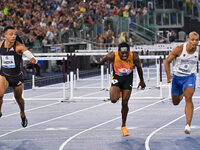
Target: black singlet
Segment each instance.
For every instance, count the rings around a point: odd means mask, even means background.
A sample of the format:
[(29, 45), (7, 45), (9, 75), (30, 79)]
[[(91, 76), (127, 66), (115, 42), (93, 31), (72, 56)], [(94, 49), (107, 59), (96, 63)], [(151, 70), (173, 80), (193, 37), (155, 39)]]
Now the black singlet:
[(17, 54), (16, 51), (16, 41), (13, 45), (13, 46), (8, 49), (8, 52), (6, 47), (5, 49), (5, 40), (4, 40), (1, 47), (0, 48), (1, 64), (1, 72), (6, 75), (9, 76), (16, 76), (20, 74), (21, 72), (21, 64), (20, 66), (22, 59), (22, 55)]

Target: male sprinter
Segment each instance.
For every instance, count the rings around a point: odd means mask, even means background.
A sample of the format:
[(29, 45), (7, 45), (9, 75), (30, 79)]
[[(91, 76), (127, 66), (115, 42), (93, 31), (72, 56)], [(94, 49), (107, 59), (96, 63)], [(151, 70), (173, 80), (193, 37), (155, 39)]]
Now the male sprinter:
[(134, 64), (137, 68), (137, 70), (139, 75), (140, 81), (138, 86), (139, 88), (140, 85), (143, 90), (146, 86), (143, 77), (143, 73), (138, 55), (137, 54), (130, 51), (130, 46), (126, 43), (124, 42), (120, 44), (119, 45), (118, 51), (108, 53), (107, 55), (103, 57), (101, 61), (97, 64), (101, 65), (105, 63), (108, 60), (112, 62), (113, 64), (114, 69), (112, 82), (110, 90), (110, 98), (112, 103), (116, 103), (119, 100), (120, 96), (120, 90), (122, 93), (122, 107), (121, 111), (122, 117), (122, 122), (121, 129), (123, 133), (124, 136), (129, 136), (130, 134), (127, 130), (126, 125), (127, 115), (129, 110), (128, 103), (131, 93), (132, 89), (133, 75), (133, 70)]
[(24, 107), (24, 99), (22, 98), (23, 84), (22, 85), (23, 79), (23, 75), (21, 71), (20, 64), (22, 60), (22, 54), (27, 57), (29, 58), (31, 63), (35, 63), (37, 62), (33, 55), (26, 48), (19, 40), (15, 38), (17, 37), (16, 32), (17, 32), (15, 28), (11, 26), (7, 26), (9, 27), (5, 27), (4, 32), (5, 40), (1, 41), (0, 44), (1, 67), (0, 72), (0, 117), (2, 116), (1, 107), (2, 109), (3, 97), (5, 92), (8, 87), (8, 86), (12, 87), (14, 92), (14, 96), (19, 106), (20, 110), (21, 120), (22, 120), (21, 124), (23, 127), (27, 127), (28, 121), (25, 114)]
[[(191, 32), (188, 39), (187, 43), (181, 45), (174, 48), (172, 52), (170, 53), (166, 59), (164, 64), (167, 76), (167, 82), (170, 83), (172, 78), (172, 90), (171, 88), (172, 101), (174, 105), (178, 105), (184, 96), (185, 96), (186, 106), (185, 104), (186, 125), (184, 131), (187, 135), (191, 133), (191, 129), (190, 127), (193, 115), (194, 108), (192, 100), (192, 97), (195, 91), (196, 79), (195, 73), (197, 72), (197, 62), (200, 58), (198, 43), (199, 43), (199, 34), (195, 32)], [(173, 66), (173, 77), (171, 76), (170, 69), (170, 64), (174, 59)]]

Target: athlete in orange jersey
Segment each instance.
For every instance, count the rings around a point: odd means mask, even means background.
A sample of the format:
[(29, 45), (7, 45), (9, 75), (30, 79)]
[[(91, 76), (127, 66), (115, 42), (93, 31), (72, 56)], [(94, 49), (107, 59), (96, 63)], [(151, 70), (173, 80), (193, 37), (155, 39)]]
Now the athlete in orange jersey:
[(119, 100), (120, 96), (120, 91), (122, 91), (122, 107), (121, 111), (122, 117), (122, 124), (121, 129), (123, 133), (124, 137), (130, 135), (128, 131), (127, 130), (126, 125), (127, 115), (129, 110), (128, 106), (128, 102), (131, 94), (132, 89), (133, 75), (133, 70), (134, 64), (137, 68), (137, 70), (139, 75), (140, 81), (138, 85), (139, 89), (140, 85), (143, 90), (146, 86), (143, 77), (143, 73), (141, 65), (139, 58), (137, 54), (130, 51), (130, 48), (128, 44), (123, 42), (124, 43), (119, 44), (119, 48), (118, 51), (108, 53), (106, 56), (104, 56), (100, 62), (96, 63), (97, 65), (101, 65), (105, 63), (108, 60), (112, 62), (113, 64), (114, 70), (112, 82), (110, 90), (110, 98), (112, 103), (116, 103)]

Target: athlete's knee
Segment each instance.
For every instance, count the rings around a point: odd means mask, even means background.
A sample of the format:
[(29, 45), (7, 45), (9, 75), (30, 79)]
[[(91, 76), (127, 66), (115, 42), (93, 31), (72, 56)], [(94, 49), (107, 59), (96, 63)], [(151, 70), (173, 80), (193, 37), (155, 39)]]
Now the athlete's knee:
[(192, 95), (185, 95), (185, 100), (187, 101), (191, 101), (192, 99)]
[(189, 104), (194, 103), (192, 101), (192, 97), (188, 97), (190, 98), (185, 98), (185, 100), (186, 104), (191, 103)]
[(128, 107), (128, 100), (122, 100), (122, 107)]
[(119, 98), (117, 99), (118, 98), (114, 98), (116, 99), (112, 98), (110, 99), (112, 103), (116, 103), (117, 102)]
[(172, 101), (173, 103), (173, 105), (177, 105), (181, 102), (179, 101), (175, 100), (177, 101)]
[(112, 103), (116, 103), (119, 99), (120, 97), (117, 95), (115, 95), (111, 94), (110, 97), (110, 99)]
[(15, 94), (17, 95), (14, 96), (16, 100), (23, 100), (22, 97), (22, 95)]
[(181, 99), (178, 97), (172, 96), (172, 99), (173, 105), (178, 105), (180, 103)]

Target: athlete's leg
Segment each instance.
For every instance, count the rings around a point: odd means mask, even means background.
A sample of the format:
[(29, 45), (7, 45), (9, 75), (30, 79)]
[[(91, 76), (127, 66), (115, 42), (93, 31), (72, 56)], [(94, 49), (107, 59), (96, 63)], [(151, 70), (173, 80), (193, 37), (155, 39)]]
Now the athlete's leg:
[(185, 124), (188, 124), (190, 126), (192, 120), (194, 108), (192, 100), (192, 97), (194, 93), (194, 88), (190, 87), (187, 87), (184, 92), (185, 99), (186, 103), (185, 108), (186, 121), (187, 123)]
[(131, 90), (123, 90), (122, 93), (122, 107), (121, 111), (122, 117), (122, 126), (126, 126), (127, 115), (129, 110), (128, 103), (131, 93)]
[(23, 88), (23, 84), (19, 85), (21, 86), (13, 87), (14, 91), (14, 95), (16, 100), (18, 104), (20, 109), (20, 113), (22, 122), (21, 123), (23, 127), (26, 127), (28, 123), (28, 121), (25, 114), (24, 99), (22, 97)]
[(20, 113), (22, 117), (25, 117), (24, 104), (24, 99), (22, 97), (23, 87), (22, 83), (20, 86), (14, 87), (13, 88), (14, 92), (14, 96), (18, 104), (20, 109)]
[(184, 91), (182, 89), (182, 85), (180, 85), (181, 80), (179, 79), (176, 78), (178, 77), (173, 77), (172, 84), (172, 88), (171, 93), (172, 97), (172, 101), (174, 105), (178, 105), (183, 98)]
[(172, 101), (174, 105), (178, 105), (183, 98), (184, 95), (183, 94), (179, 96), (172, 96)]
[(110, 91), (110, 99), (112, 103), (116, 103), (120, 97), (120, 88), (117, 86), (111, 86)]
[(4, 76), (0, 76), (0, 118), (2, 115), (2, 110), (1, 112), (3, 101), (3, 97), (5, 92), (9, 85), (9, 84), (5, 77)]
[(121, 129), (123, 133), (124, 136), (129, 136), (130, 134), (127, 130), (126, 125), (127, 115), (129, 110), (128, 103), (131, 93), (131, 90), (123, 90), (122, 93), (122, 107), (121, 111), (122, 117), (122, 124)]

